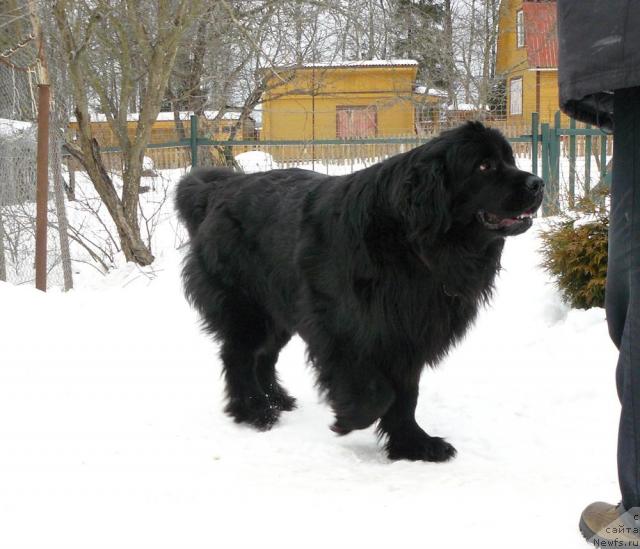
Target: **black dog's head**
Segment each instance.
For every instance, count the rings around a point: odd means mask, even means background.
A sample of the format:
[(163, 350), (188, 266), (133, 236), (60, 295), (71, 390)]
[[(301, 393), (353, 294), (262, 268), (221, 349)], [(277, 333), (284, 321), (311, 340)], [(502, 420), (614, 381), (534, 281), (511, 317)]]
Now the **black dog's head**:
[(473, 223), (479, 229), (500, 236), (511, 236), (521, 234), (532, 226), (532, 217), (541, 204), (543, 195), (544, 183), (542, 179), (516, 167), (512, 149), (508, 142), (499, 131), (487, 128), (479, 123), (470, 123), (449, 133), (444, 139), (450, 139), (453, 145), (446, 155), (446, 163), (452, 197), (452, 212), (459, 223)]
[(544, 185), (542, 179), (516, 167), (511, 146), (499, 131), (488, 128), (477, 122), (472, 122), (445, 132), (426, 144), (413, 150), (408, 157), (408, 167), (398, 195), (404, 216), (408, 224), (411, 238), (423, 245), (436, 241), (447, 232), (481, 235), (491, 238), (518, 235), (529, 229), (532, 224), (532, 217), (541, 204)]

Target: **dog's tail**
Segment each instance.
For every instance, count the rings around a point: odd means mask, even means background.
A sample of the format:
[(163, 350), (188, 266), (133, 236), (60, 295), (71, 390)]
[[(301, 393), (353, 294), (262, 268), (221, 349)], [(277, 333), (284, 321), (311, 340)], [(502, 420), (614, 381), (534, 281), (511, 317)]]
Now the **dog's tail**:
[(177, 186), (175, 197), (175, 205), (179, 218), (186, 226), (190, 236), (193, 236), (204, 219), (213, 196), (220, 183), (235, 174), (232, 170), (221, 168), (199, 168), (192, 171), (181, 179)]

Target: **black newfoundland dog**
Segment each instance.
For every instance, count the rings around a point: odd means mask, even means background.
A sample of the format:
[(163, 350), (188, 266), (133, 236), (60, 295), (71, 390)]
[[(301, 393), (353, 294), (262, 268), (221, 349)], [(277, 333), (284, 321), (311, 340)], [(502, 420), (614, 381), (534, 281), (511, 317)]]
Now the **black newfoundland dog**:
[(295, 401), (279, 383), (275, 368), (279, 352), (296, 331), (304, 340), (320, 386), (336, 415), (331, 429), (341, 435), (377, 423), (390, 459), (444, 461), (455, 455), (454, 447), (441, 438), (428, 435), (414, 419), (420, 375), (425, 365), (435, 366), (472, 323), (480, 305), (490, 299), (506, 236), (520, 235), (532, 226), (532, 216), (542, 202), (543, 180), (516, 167), (511, 147), (499, 132), (471, 122), (418, 147), (350, 175), (330, 176), (299, 169), (286, 169), (245, 175), (218, 168), (196, 169), (182, 179), (177, 189), (176, 207), (191, 237), (183, 272), (186, 296), (202, 315), (205, 329), (220, 342), (228, 400), (226, 412), (236, 420), (263, 429), (271, 428), (281, 412), (294, 409)]

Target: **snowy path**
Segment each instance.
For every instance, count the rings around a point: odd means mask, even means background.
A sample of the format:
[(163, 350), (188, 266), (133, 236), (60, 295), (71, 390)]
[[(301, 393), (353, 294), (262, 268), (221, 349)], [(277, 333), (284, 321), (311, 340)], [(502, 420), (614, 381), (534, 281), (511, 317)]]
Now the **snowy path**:
[(163, 272), (152, 282), (132, 268), (121, 269), (93, 288), (46, 295), (0, 283), (0, 547), (77, 548), (305, 548), (586, 547), (576, 528), (582, 506), (596, 499), (616, 501), (615, 444), (618, 408), (614, 385), (615, 351), (608, 339), (603, 310), (567, 311), (537, 265), (537, 240), (533, 231), (508, 242), (497, 298), (467, 338), (438, 370), (425, 372), (417, 418), (431, 434), (444, 436), (458, 448), (458, 458), (447, 464), (388, 462), (377, 446), (372, 429), (339, 439), (329, 431), (330, 411), (317, 398), (299, 339), (284, 350), (278, 366), (285, 384), (298, 399), (299, 407), (270, 432), (258, 433), (232, 423), (222, 414), (221, 383), (214, 345), (198, 332), (195, 316), (183, 300), (178, 280), (178, 256), (171, 252), (158, 260)]

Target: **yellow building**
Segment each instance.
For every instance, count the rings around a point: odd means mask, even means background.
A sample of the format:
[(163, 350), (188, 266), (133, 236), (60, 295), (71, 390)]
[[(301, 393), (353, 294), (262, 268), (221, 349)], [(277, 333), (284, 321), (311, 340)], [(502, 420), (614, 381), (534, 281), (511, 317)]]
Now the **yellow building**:
[[(530, 125), (532, 112), (539, 112), (541, 122), (553, 123), (555, 114), (559, 109), (558, 99), (556, 5), (555, 1), (543, 0), (534, 1), (512, 0), (502, 0), (500, 8), (496, 64), (496, 74), (504, 78), (506, 90), (506, 116), (509, 123), (525, 127)], [(562, 123), (567, 123), (567, 118), (563, 116)]]
[[(160, 112), (152, 126), (149, 144), (154, 145), (177, 142), (181, 139), (189, 139), (191, 128), (191, 118), (192, 112), (183, 111), (179, 112), (179, 124), (174, 121), (174, 112)], [(229, 139), (231, 130), (237, 122), (240, 116), (239, 110), (234, 108), (227, 111), (219, 117), (219, 111), (206, 111), (198, 117), (198, 137), (224, 141)], [(159, 169), (182, 167), (190, 164), (190, 149), (184, 146), (179, 147), (148, 147), (144, 154), (153, 161), (154, 166)], [(120, 144), (104, 114), (91, 114), (91, 125), (93, 135), (103, 149), (120, 147)], [(252, 117), (245, 121), (235, 137), (236, 140), (252, 140), (256, 139), (255, 121)], [(103, 154), (104, 163), (111, 169), (118, 171), (122, 169), (122, 161), (121, 156), (117, 151), (107, 152)], [(131, 139), (135, 136), (137, 125), (138, 113), (130, 113), (127, 117), (127, 130)], [(77, 131), (78, 126), (74, 116), (68, 126), (73, 135)], [(80, 168), (74, 164), (76, 170)]]
[(415, 60), (372, 60), (326, 64), (320, 63), (292, 68), (281, 68), (270, 79), (268, 91), (263, 96), (263, 122), (261, 140), (295, 140), (352, 139), (415, 135), (415, 106), (414, 89), (418, 65)]
[[(174, 112), (160, 112), (156, 120), (153, 124), (149, 144), (158, 144), (177, 141), (182, 138), (189, 138), (191, 125), (190, 118), (193, 112), (181, 111), (179, 115), (179, 125), (174, 121)], [(200, 137), (207, 137), (211, 139), (228, 140), (231, 128), (236, 124), (240, 114), (236, 109), (231, 109), (218, 118), (218, 111), (206, 111), (199, 117), (198, 126)], [(91, 123), (93, 134), (101, 147), (115, 147), (119, 144), (104, 114), (92, 114)], [(237, 134), (236, 139), (255, 139), (255, 121), (250, 117), (243, 125), (242, 129)], [(138, 113), (130, 113), (127, 118), (128, 133), (131, 138), (135, 136), (137, 125)], [(77, 123), (73, 117), (69, 126), (72, 131), (77, 130)]]

